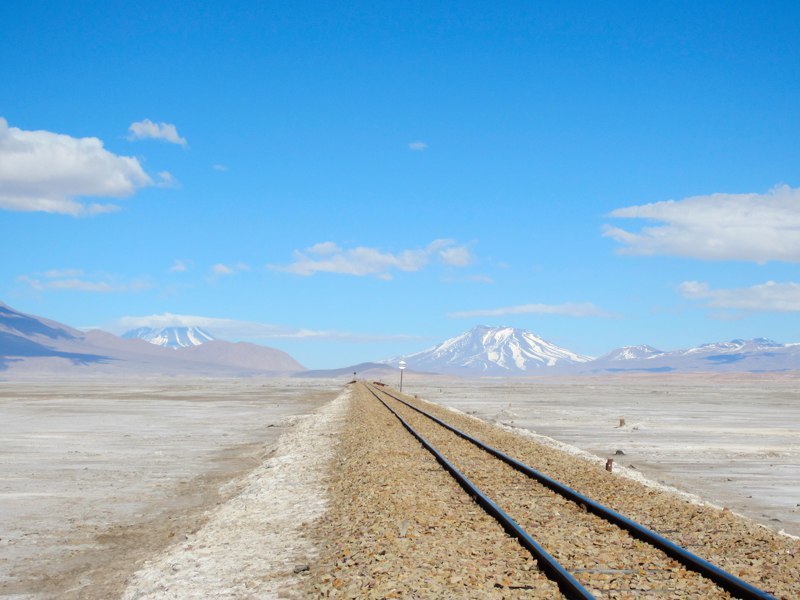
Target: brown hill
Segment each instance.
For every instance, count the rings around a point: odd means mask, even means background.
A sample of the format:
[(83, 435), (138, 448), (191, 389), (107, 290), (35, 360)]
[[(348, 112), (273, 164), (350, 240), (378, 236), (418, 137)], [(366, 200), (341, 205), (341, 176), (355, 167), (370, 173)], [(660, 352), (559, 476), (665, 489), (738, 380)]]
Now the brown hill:
[(124, 339), (102, 330), (93, 330), (85, 333), (54, 321), (19, 312), (0, 302), (0, 375), (4, 378), (36, 376), (157, 375), (206, 376), (272, 376), (293, 374), (304, 370), (303, 366), (286, 353), (276, 349), (249, 343), (233, 343), (217, 340), (200, 346), (175, 350), (154, 345), (139, 339)]

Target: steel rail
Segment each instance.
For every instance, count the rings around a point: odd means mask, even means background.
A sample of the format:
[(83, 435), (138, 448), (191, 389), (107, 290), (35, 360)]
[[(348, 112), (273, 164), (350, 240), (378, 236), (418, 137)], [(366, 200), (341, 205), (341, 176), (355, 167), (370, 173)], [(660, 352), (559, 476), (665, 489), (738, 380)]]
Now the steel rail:
[(553, 581), (557, 584), (561, 592), (570, 600), (595, 600), (595, 596), (588, 592), (584, 587), (516, 522), (451, 463), (446, 458), (380, 397), (370, 386), (366, 386), (373, 396), (387, 408), (401, 423), (435, 458), (453, 477), (459, 484), (483, 509), (497, 520), (509, 534), (517, 538), (520, 544), (525, 548), (537, 559), (540, 569)]
[(745, 600), (776, 600), (774, 596), (744, 581), (676, 544), (666, 538), (631, 519), (599, 503), (483, 442), (385, 390), (379, 391), (414, 410), (525, 474), (564, 497), (584, 507), (590, 512), (626, 530), (634, 537), (654, 546), (689, 569), (699, 573), (736, 597)]

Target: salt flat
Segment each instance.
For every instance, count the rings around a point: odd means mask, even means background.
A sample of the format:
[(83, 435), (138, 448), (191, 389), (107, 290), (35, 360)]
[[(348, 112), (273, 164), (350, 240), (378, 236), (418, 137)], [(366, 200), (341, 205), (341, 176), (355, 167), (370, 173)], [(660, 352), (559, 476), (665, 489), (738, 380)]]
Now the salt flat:
[[(314, 457), (325, 455), (337, 432), (332, 420), (319, 419), (342, 391), (343, 380), (171, 380), (11, 383), (0, 384), (0, 598), (63, 598), (162, 597), (161, 586), (179, 587), (198, 578), (181, 576), (199, 568), (220, 587), (236, 579), (236, 563), (229, 549), (237, 545), (224, 535), (232, 523), (246, 528), (248, 519), (274, 533), (258, 559), (277, 553), (286, 525), (266, 522), (260, 503), (268, 502), (279, 518), (275, 497), (285, 496), (280, 506), (296, 508), (287, 519), (297, 521), (299, 484), (284, 484), (299, 470), (320, 480)], [(584, 378), (570, 381), (456, 380), (407, 373), (404, 391), (500, 423), (544, 435), (634, 468), (639, 473), (728, 507), (773, 528), (800, 536), (800, 384), (792, 377), (669, 377)], [(250, 554), (242, 560), (242, 574), (265, 567)], [(291, 584), (265, 580), (257, 583), (268, 590)], [(314, 438), (324, 443), (314, 450), (303, 441)], [(197, 588), (185, 593), (202, 598), (207, 590)], [(204, 567), (212, 558), (217, 571)], [(292, 563), (280, 567), (291, 573)]]
[(204, 509), (229, 499), (237, 490), (223, 484), (264, 462), (280, 434), (291, 429), (294, 417), (313, 411), (342, 391), (340, 382), (312, 380), (175, 380), (2, 383), (0, 392), (0, 596), (12, 598), (113, 597), (138, 564), (202, 525)]
[(660, 376), (635, 376), (594, 378), (518, 380), (475, 380), (435, 379), (408, 372), (403, 391), (486, 419), (551, 437), (603, 458), (612, 457), (617, 465), (631, 466), (648, 478), (696, 495), (716, 505), (726, 506), (773, 529), (800, 536), (800, 378), (784, 375)]

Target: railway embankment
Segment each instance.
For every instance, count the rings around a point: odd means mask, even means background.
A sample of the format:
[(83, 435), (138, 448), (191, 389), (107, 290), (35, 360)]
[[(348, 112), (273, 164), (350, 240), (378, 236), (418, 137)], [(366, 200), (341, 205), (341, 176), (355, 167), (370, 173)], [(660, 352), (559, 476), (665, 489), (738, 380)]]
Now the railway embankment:
[[(560, 590), (538, 567), (536, 560), (468, 495), (371, 392), (362, 384), (356, 384), (328, 483), (329, 509), (308, 534), (318, 539), (321, 550), (306, 579), (308, 595), (327, 597), (438, 597), (557, 598)], [(436, 416), (660, 534), (738, 578), (778, 598), (795, 598), (800, 577), (800, 544), (726, 510), (690, 502), (681, 497), (618, 476), (584, 460), (478, 420), (425, 402), (403, 397)], [(396, 410), (412, 422), (476, 483), (485, 490), (552, 553), (598, 598), (727, 598), (730, 594), (708, 581), (697, 583), (695, 575), (640, 540), (628, 539), (613, 526), (600, 524), (580, 507), (539, 489), (504, 466), (489, 466), (482, 451), (435, 428), (431, 422), (397, 403)]]

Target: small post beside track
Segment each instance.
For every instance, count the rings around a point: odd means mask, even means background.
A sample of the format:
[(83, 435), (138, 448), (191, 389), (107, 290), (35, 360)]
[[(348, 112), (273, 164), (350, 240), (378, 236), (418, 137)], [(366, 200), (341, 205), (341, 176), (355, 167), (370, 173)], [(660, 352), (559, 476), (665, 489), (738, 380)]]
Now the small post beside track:
[(398, 365), (400, 372), (400, 384), (399, 389), (400, 393), (402, 393), (403, 385), (403, 373), (406, 368), (407, 364), (404, 360), (401, 360)]

